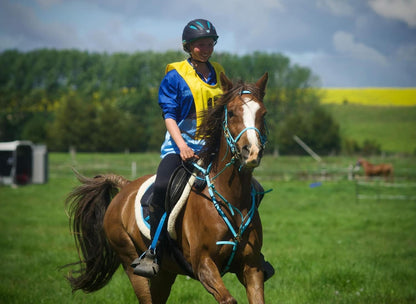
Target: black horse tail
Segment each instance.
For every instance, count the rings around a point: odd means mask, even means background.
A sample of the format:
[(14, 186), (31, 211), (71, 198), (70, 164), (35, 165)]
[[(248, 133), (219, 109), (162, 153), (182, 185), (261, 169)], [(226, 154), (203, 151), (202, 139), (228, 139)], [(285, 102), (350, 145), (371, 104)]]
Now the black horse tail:
[[(91, 179), (80, 175), (79, 173), (75, 172), (79, 180), (82, 184), (73, 190), (68, 196), (66, 200), (71, 229), (73, 233), (80, 261), (62, 266), (64, 267), (79, 265), (79, 269), (75, 270), (71, 270), (67, 277), (71, 285), (73, 291), (82, 290), (85, 292), (92, 292), (100, 289), (106, 285), (120, 265), (120, 261), (108, 242), (103, 227), (103, 221), (106, 210), (112, 199), (122, 187), (130, 182), (119, 175), (112, 174), (97, 176)], [(73, 274), (79, 274), (74, 277)]]

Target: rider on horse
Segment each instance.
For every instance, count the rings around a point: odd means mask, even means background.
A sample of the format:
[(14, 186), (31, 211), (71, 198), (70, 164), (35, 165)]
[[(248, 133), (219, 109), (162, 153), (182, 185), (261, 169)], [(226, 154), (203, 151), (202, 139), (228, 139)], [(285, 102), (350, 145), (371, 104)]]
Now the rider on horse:
[[(210, 21), (203, 19), (196, 19), (189, 22), (183, 30), (182, 39), (183, 49), (191, 56), (184, 61), (167, 64), (166, 74), (161, 83), (159, 90), (159, 104), (162, 110), (165, 123), (167, 130), (164, 142), (161, 147), (161, 155), (162, 159), (158, 168), (154, 186), (153, 199), (150, 205), (150, 217), (151, 237), (154, 239), (159, 223), (165, 211), (165, 195), (171, 175), (184, 161), (198, 159), (198, 154), (204, 146), (204, 141), (196, 137), (196, 131), (202, 119), (202, 113), (214, 105), (215, 101), (222, 93), (219, 79), (224, 70), (220, 64), (209, 61), (218, 38), (215, 27)], [(162, 250), (156, 250), (151, 247), (139, 258), (132, 263), (135, 274), (147, 277), (153, 277), (159, 270)], [(269, 278), (275, 272), (269, 263), (265, 263), (265, 277)]]

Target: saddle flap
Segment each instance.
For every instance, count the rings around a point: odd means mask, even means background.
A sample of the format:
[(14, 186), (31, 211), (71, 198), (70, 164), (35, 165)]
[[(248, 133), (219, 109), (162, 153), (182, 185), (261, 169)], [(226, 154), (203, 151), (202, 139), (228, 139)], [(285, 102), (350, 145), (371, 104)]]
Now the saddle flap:
[(173, 208), (180, 198), (191, 175), (192, 171), (187, 168), (188, 167), (180, 166), (173, 172), (169, 182), (165, 199), (165, 209), (168, 215), (169, 215)]

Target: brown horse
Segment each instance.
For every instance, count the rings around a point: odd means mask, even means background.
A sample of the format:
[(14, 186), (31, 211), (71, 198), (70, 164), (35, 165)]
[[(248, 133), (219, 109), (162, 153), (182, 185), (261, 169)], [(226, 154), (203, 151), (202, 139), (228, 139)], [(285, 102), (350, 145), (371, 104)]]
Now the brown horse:
[(150, 241), (138, 227), (135, 216), (135, 198), (141, 185), (150, 178), (145, 175), (131, 182), (120, 176), (112, 174), (98, 176), (92, 179), (78, 176), (82, 184), (69, 195), (67, 202), (70, 206), (70, 218), (80, 256), (78, 276), (68, 275), (74, 292), (80, 289), (90, 293), (105, 286), (121, 263), (132, 284), (135, 293), (140, 303), (166, 303), (177, 274), (186, 274), (200, 281), (207, 291), (212, 294), (218, 303), (237, 303), (223, 283), (222, 276), (225, 272), (235, 273), (241, 283), (245, 286), (249, 303), (264, 303), (264, 273), (261, 254), (262, 240), (262, 226), (255, 202), (258, 195), (251, 184), (253, 170), (260, 164), (266, 139), (266, 130), (264, 118), (266, 111), (263, 101), (268, 76), (267, 73), (254, 84), (240, 82), (233, 84), (223, 73), (220, 78), (224, 93), (213, 108), (207, 114), (199, 132), (206, 140), (206, 150), (200, 155), (202, 160), (201, 171), (208, 185), (201, 191), (193, 186), (179, 220), (175, 223), (176, 243), (182, 253), (191, 273), (187, 271), (165, 251), (160, 272), (151, 279), (135, 275), (130, 264), (149, 247)]
[(393, 181), (393, 168), (392, 164), (372, 164), (364, 159), (360, 159), (356, 162), (358, 166), (362, 166), (364, 169), (365, 174), (366, 178), (368, 178), (376, 176), (384, 177), (386, 181), (389, 180)]

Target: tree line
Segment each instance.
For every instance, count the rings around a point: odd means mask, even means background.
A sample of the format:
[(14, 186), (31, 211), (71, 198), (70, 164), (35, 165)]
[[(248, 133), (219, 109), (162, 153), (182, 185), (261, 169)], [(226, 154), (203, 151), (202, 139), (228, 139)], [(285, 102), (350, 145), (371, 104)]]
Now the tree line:
[[(121, 53), (93, 53), (75, 50), (40, 49), (28, 52), (9, 50), (0, 53), (0, 141), (8, 141), (21, 139), (30, 140), (37, 143), (45, 143), (50, 151), (67, 151), (71, 146), (80, 151), (116, 152), (128, 150), (140, 152), (149, 151), (158, 151), (165, 132), (165, 128), (157, 101), (158, 89), (168, 63), (185, 59), (187, 55), (180, 51)], [(269, 134), (268, 153), (303, 154), (303, 150), (293, 140), (293, 135), (297, 135), (317, 152), (324, 154), (339, 152), (341, 144), (339, 126), (319, 104), (319, 95), (316, 89), (318, 80), (310, 69), (291, 63), (288, 57), (277, 53), (254, 52), (246, 55), (238, 55), (227, 53), (218, 53), (211, 59), (222, 64), (228, 77), (234, 80), (255, 81), (266, 71), (270, 74), (265, 101), (268, 110), (267, 119)]]

